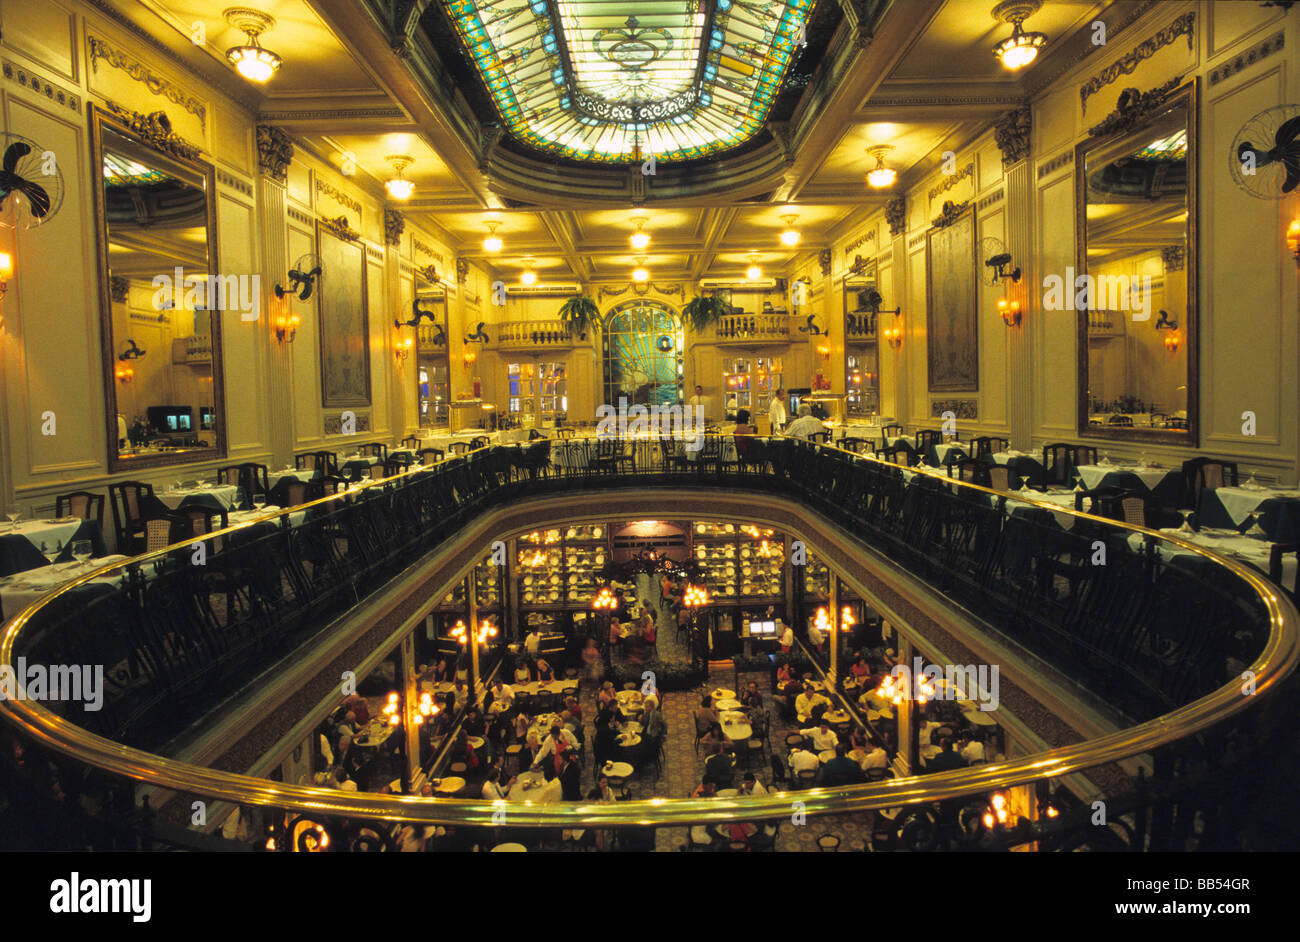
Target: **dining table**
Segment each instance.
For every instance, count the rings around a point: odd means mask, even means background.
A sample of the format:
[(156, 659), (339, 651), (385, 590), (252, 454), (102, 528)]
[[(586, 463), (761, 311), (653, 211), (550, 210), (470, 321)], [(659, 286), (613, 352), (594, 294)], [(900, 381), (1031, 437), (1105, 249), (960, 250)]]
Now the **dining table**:
[(73, 517), (23, 520), (11, 526), (0, 522), (0, 577), (48, 565), (50, 561), (41, 550), (42, 543), (50, 546), (63, 545), (56, 562), (71, 562), (73, 544), (80, 540), (90, 540), (93, 556), (103, 556), (106, 551), (101, 526), (96, 520)]
[(1300, 489), (1271, 487), (1248, 481), (1239, 485), (1202, 489), (1197, 502), (1195, 521), (1199, 527), (1244, 529), (1251, 525), (1253, 516), (1260, 527), (1274, 542), (1293, 543), (1300, 539)]
[(196, 505), (229, 511), (247, 505), (242, 488), (236, 485), (220, 484), (200, 484), (191, 486), (171, 487), (155, 492), (155, 497), (171, 510), (179, 509), (182, 505)]
[[(0, 577), (0, 610), (5, 618), (11, 617), (48, 594), (100, 567), (127, 561), (129, 556), (113, 555), (91, 559), (87, 564), (71, 563), (49, 564)], [(118, 571), (89, 580), (75, 591), (89, 594), (110, 591), (121, 583), (122, 573)]]
[(984, 459), (994, 465), (1006, 466), (1008, 470), (1009, 486), (1014, 489), (1020, 487), (1026, 480), (1037, 483), (1044, 481), (1046, 474), (1045, 469), (1036, 455), (1015, 449), (990, 454)]
[(431, 783), (434, 791), (440, 794), (454, 794), (465, 788), (467, 784), (466, 779), (459, 776), (451, 776), (438, 779), (433, 779)]
[(720, 722), (724, 735), (732, 741), (747, 741), (752, 735), (752, 728), (749, 718), (744, 712), (737, 709), (723, 709), (720, 715)]
[[(1239, 533), (1236, 529), (1201, 527), (1198, 531), (1186, 525), (1179, 529), (1166, 528), (1160, 531), (1248, 565), (1268, 576), (1273, 542), (1264, 534)], [(1282, 555), (1282, 586), (1292, 591), (1298, 590), (1296, 553)], [(1156, 544), (1162, 558), (1169, 560), (1185, 557), (1199, 557), (1197, 553), (1189, 549), (1165, 542)], [(1127, 539), (1131, 548), (1141, 550), (1143, 543), (1142, 534), (1133, 534)]]
[(1181, 500), (1184, 483), (1184, 477), (1181, 467), (1169, 467), (1143, 462), (1124, 463), (1111, 461), (1103, 458), (1100, 463), (1074, 466), (1075, 477), (1091, 490), (1101, 487), (1112, 487), (1135, 491), (1155, 497), (1162, 505), (1175, 506)]

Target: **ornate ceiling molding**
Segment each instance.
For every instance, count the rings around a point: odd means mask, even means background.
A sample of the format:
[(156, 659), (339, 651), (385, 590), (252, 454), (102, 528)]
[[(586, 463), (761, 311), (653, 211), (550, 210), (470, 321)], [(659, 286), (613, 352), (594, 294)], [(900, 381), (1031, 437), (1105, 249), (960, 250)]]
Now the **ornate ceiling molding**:
[(974, 165), (972, 161), (953, 174), (946, 175), (942, 181), (930, 189), (928, 196), (931, 201), (937, 196), (956, 186), (960, 181), (968, 177), (973, 180)]
[(885, 209), (886, 219), (890, 228), (891, 236), (897, 236), (905, 231), (906, 221), (906, 196), (900, 196), (892, 199), (887, 203)]
[(384, 209), (384, 216), (385, 244), (394, 247), (400, 245), (401, 236), (405, 228), (405, 222), (404, 215), (399, 211), (391, 209)]
[(1177, 18), (1174, 22), (1147, 39), (1086, 82), (1080, 89), (1081, 113), (1086, 114), (1087, 99), (1116, 80), (1120, 75), (1131, 74), (1139, 64), (1149, 58), (1162, 48), (1170, 44), (1180, 36), (1186, 35), (1189, 51), (1194, 50), (1194, 30), (1195, 12), (1189, 12)]
[(1031, 112), (1028, 105), (1008, 112), (994, 124), (994, 139), (1002, 154), (1002, 161), (1004, 170), (1029, 156), (1032, 124)]
[(294, 146), (289, 135), (280, 128), (270, 125), (256, 125), (256, 132), (259, 168), (260, 172), (283, 184), (287, 182), (287, 171), (294, 154)]
[(134, 80), (143, 84), (152, 94), (164, 97), (198, 117), (202, 127), (206, 130), (206, 107), (199, 99), (187, 94), (173, 83), (154, 72), (145, 65), (101, 38), (90, 36), (88, 40), (90, 64), (93, 71), (98, 72), (98, 64), (101, 59), (111, 66), (123, 71)]

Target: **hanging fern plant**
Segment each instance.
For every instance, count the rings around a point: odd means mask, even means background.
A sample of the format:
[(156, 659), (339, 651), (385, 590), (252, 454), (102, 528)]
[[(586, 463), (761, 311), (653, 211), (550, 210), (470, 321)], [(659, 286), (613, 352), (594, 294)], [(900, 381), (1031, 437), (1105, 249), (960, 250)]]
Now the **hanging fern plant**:
[(715, 322), (728, 311), (728, 306), (723, 299), (715, 295), (698, 295), (692, 298), (682, 309), (683, 316), (694, 332), (698, 333), (703, 331)]
[(599, 310), (595, 302), (587, 296), (578, 295), (567, 299), (558, 311), (558, 316), (565, 326), (569, 333), (579, 335), (584, 341), (587, 330), (599, 319)]

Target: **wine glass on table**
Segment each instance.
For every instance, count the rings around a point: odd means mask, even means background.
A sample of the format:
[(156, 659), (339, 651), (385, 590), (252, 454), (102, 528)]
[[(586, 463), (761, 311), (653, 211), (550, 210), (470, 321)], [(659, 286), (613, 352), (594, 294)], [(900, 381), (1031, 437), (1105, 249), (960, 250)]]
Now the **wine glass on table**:
[(63, 544), (59, 541), (51, 539), (52, 540), (41, 541), (39, 549), (52, 567), (63, 551)]
[(9, 522), (10, 530), (14, 530), (17, 526), (17, 522), (21, 517), (21, 510), (17, 507), (11, 507), (6, 510), (5, 515)]
[(72, 549), (72, 554), (79, 567), (84, 567), (90, 559), (93, 551), (92, 542), (89, 540), (73, 540)]

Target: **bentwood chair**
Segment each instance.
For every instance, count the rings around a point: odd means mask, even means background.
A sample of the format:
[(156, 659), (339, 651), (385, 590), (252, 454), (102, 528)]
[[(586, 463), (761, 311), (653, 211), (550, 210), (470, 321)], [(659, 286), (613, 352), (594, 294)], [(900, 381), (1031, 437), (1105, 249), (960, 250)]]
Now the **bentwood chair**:
[(145, 543), (144, 517), (163, 507), (155, 496), (152, 485), (143, 482), (125, 481), (108, 486), (118, 552), (127, 555), (134, 555), (141, 552)]
[(60, 518), (71, 516), (86, 520), (93, 519), (102, 528), (105, 497), (101, 494), (84, 491), (77, 491), (67, 494), (56, 496), (56, 516)]

